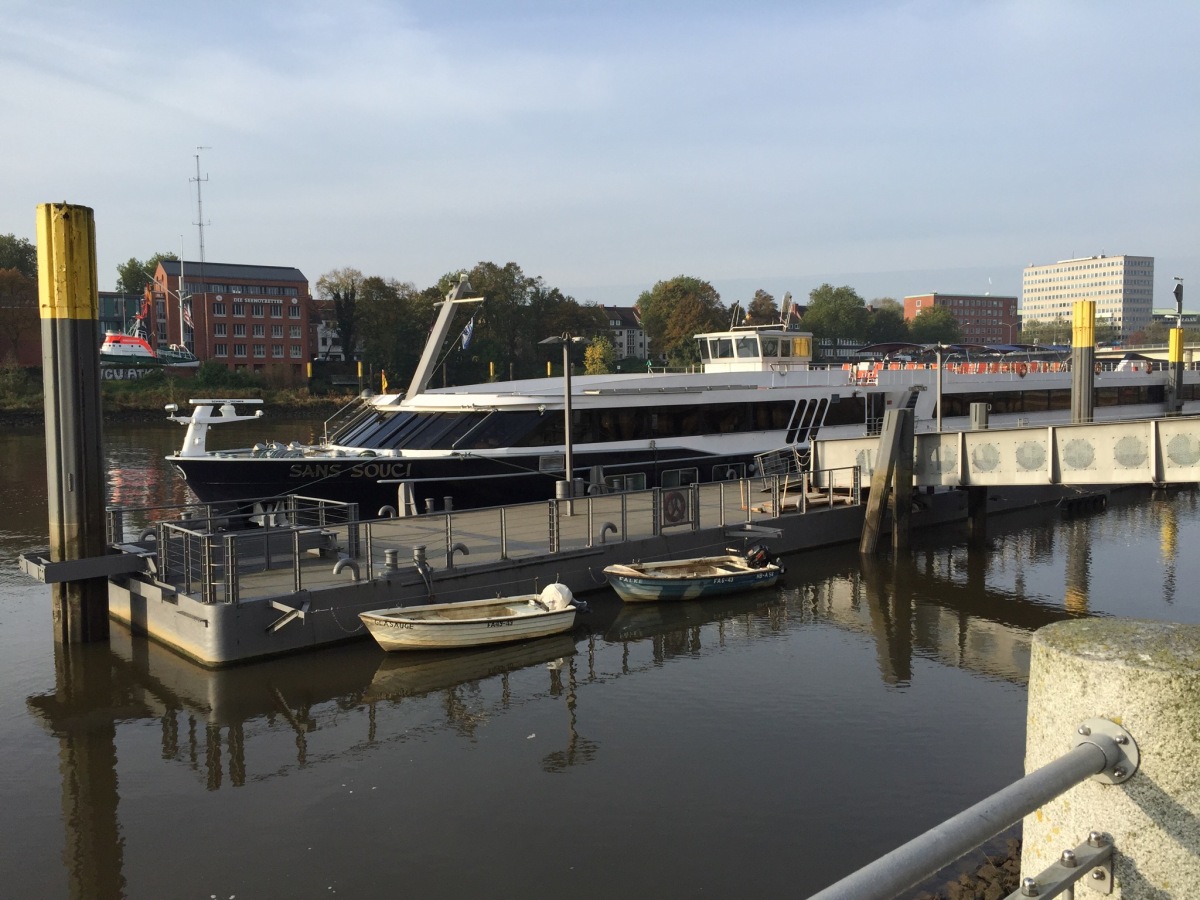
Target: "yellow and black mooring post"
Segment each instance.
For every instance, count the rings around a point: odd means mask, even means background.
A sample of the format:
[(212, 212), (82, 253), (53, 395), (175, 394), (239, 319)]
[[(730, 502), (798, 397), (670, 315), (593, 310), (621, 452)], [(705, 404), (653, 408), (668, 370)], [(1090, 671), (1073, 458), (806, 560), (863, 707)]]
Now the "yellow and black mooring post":
[[(47, 463), (50, 560), (56, 562), (101, 556), (105, 553), (104, 508), (106, 494), (103, 476), (99, 357), (99, 329), (94, 217), (91, 208), (63, 203), (38, 205), (37, 216), (39, 303), (43, 357), (44, 405)], [(53, 618), (56, 639), (71, 644), (108, 638), (108, 580), (102, 577), (52, 584)]]
[(1072, 420), (1072, 424), (1084, 424), (1093, 422), (1095, 378), (1098, 373), (1099, 365), (1096, 361), (1095, 336), (1095, 300), (1080, 300), (1073, 303), (1072, 351)]
[(1169, 373), (1166, 409), (1168, 415), (1178, 415), (1182, 412), (1183, 398), (1184, 338), (1182, 325), (1183, 311), (1183, 288), (1182, 279), (1178, 279), (1173, 292), (1177, 306), (1176, 327), (1169, 332), (1168, 357)]

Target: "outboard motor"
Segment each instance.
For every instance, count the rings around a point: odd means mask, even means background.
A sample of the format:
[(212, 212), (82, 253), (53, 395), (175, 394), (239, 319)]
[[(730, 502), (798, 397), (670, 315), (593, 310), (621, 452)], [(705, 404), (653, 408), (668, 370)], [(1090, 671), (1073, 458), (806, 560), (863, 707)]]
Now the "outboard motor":
[(756, 569), (764, 568), (770, 562), (769, 555), (769, 549), (763, 544), (757, 544), (752, 546), (746, 551), (745, 558), (749, 566)]

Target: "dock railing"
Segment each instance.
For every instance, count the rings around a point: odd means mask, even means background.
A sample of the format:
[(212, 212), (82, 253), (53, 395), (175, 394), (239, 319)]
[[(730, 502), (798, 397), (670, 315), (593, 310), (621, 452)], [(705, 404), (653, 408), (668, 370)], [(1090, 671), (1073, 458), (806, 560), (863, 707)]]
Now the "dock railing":
[[(862, 502), (857, 466), (804, 474), (797, 479), (787, 474), (631, 492), (602, 493), (516, 505), (360, 520), (356, 505), (295, 496), (244, 502), (131, 510), (109, 509), (110, 544), (155, 553), (156, 578), (206, 603), (228, 603), (343, 584), (349, 579), (374, 579), (414, 565), (442, 571), (561, 554), (588, 552), (601, 545), (653, 537), (672, 532), (750, 525), (782, 515)], [(127, 532), (149, 516), (153, 521), (140, 529), (140, 544), (130, 545)]]

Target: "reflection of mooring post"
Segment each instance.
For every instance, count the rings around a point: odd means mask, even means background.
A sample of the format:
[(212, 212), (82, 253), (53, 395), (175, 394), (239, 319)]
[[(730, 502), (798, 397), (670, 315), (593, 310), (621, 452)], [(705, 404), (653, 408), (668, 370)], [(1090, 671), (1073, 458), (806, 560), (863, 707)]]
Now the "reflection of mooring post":
[[(66, 204), (40, 204), (37, 216), (39, 299), (43, 353), (44, 405), (47, 463), (50, 559), (54, 562), (102, 556), (105, 548), (104, 518), (105, 489), (101, 470), (102, 446), (99, 376), (99, 336), (94, 217), (91, 208)], [(53, 613), (56, 639), (70, 643), (104, 640), (108, 637), (107, 579), (97, 577), (52, 585)]]
[[(988, 490), (987, 486), (970, 485), (967, 489), (967, 525), (969, 542), (976, 547), (983, 545), (986, 541), (987, 531), (987, 500)], [(990, 403), (970, 403), (970, 430), (988, 430)]]

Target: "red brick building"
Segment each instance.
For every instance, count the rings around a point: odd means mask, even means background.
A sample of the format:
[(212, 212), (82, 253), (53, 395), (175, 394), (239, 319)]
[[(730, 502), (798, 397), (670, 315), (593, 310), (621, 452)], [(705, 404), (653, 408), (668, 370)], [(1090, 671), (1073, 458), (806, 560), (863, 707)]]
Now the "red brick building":
[(904, 296), (904, 317), (906, 321), (911, 321), (924, 310), (937, 306), (948, 308), (959, 324), (964, 341), (971, 343), (990, 344), (1012, 344), (1019, 336), (1018, 298), (1011, 296), (941, 294), (935, 293)]
[[(306, 377), (306, 364), (314, 355), (313, 303), (307, 278), (296, 268), (166, 260), (160, 262), (151, 287), (154, 304), (154, 321), (150, 327), (158, 345), (184, 344), (203, 361), (214, 361), (233, 369), (246, 369), (296, 383)], [(183, 295), (181, 303), (179, 286), (182, 269)]]

